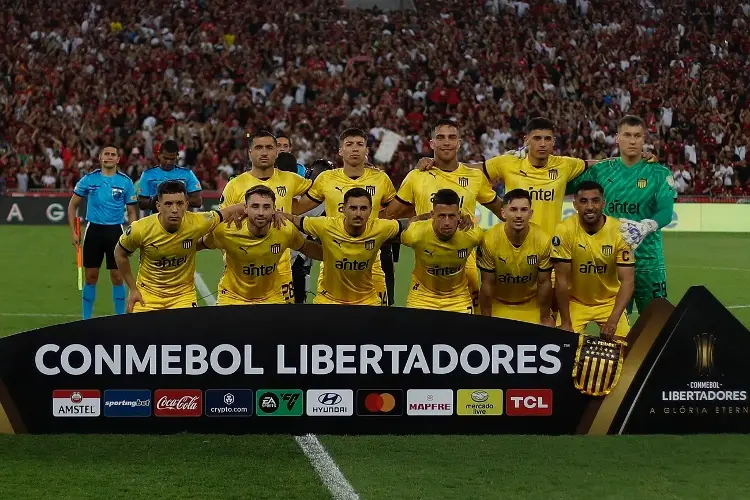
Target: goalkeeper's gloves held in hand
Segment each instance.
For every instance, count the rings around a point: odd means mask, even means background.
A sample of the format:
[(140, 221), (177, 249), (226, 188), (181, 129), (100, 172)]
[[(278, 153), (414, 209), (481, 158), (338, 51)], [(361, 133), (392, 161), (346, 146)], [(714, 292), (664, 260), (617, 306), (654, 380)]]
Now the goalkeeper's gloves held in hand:
[(620, 231), (626, 243), (634, 250), (641, 244), (648, 235), (658, 230), (658, 225), (655, 220), (645, 219), (638, 222), (622, 218), (620, 220), (621, 224)]
[(528, 152), (527, 147), (523, 146), (519, 148), (514, 150), (509, 150), (504, 153), (506, 155), (510, 155), (522, 160), (527, 156)]

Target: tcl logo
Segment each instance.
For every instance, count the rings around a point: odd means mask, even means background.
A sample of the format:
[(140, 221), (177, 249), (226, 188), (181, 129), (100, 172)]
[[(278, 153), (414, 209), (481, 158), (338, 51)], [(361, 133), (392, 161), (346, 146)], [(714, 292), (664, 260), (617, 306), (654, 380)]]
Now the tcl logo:
[(177, 389), (167, 390), (161, 389), (155, 391), (154, 396), (155, 405), (154, 408), (154, 415), (160, 417), (198, 417), (202, 415), (202, 392), (197, 389)]
[(506, 414), (509, 416), (548, 416), (552, 415), (553, 409), (553, 392), (549, 389), (510, 389), (506, 391)]

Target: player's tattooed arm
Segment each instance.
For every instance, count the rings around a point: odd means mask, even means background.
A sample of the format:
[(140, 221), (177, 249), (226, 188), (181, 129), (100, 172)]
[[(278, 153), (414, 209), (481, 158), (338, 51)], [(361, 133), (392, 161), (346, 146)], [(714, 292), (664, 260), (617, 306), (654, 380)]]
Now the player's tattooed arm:
[(560, 328), (572, 332), (572, 324), (569, 306), (569, 288), (571, 269), (571, 261), (556, 260), (554, 264), (555, 273), (556, 277), (555, 294), (557, 300), (561, 321)]
[(298, 198), (294, 198), (292, 202), (292, 214), (303, 214), (315, 208), (321, 204), (321, 202), (310, 197), (307, 192)]
[(616, 332), (618, 323), (628, 304), (632, 296), (634, 289), (634, 284), (635, 266), (617, 266), (618, 278), (620, 282), (620, 287), (616, 296), (614, 306), (610, 316), (602, 328), (601, 332), (607, 340), (613, 340)]
[(378, 217), (385, 219), (397, 219), (411, 216), (415, 214), (414, 206), (404, 202), (397, 197), (396, 196), (383, 210), (382, 208)]
[(496, 276), (494, 271), (492, 272), (481, 270), (481, 285), (479, 295), (479, 303), (481, 315), (486, 316), (492, 316), (492, 301), (495, 295)]
[(540, 324), (554, 328), (555, 324), (551, 314), (551, 309), (553, 289), (551, 278), (551, 270), (543, 271), (538, 272), (537, 294), (537, 298), (540, 308)]
[(289, 214), (284, 212), (277, 212), (274, 217), (280, 217), (287, 221), (291, 222), (296, 228), (304, 233), (303, 226), (303, 219), (307, 216)]

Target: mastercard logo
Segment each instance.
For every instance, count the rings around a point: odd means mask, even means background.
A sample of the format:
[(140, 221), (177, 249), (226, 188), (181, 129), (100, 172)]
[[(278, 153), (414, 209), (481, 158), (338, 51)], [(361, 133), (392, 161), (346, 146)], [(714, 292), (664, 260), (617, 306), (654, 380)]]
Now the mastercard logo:
[(402, 409), (403, 403), (403, 390), (359, 390), (357, 393), (357, 413), (360, 415), (401, 415), (403, 411)]
[(368, 395), (365, 399), (365, 406), (369, 412), (390, 412), (395, 408), (396, 402), (394, 396), (388, 392), (380, 394), (374, 393)]

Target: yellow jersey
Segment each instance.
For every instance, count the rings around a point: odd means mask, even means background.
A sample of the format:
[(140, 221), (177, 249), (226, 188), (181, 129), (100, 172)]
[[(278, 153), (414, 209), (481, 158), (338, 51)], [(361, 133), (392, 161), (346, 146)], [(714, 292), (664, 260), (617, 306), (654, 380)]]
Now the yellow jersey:
[(563, 203), (567, 183), (582, 174), (586, 168), (586, 163), (582, 160), (570, 157), (550, 155), (545, 166), (540, 168), (532, 166), (527, 157), (521, 160), (512, 155), (507, 154), (494, 157), (486, 162), (485, 173), (493, 184), (503, 179), (506, 192), (516, 189), (528, 190), (531, 195), (533, 214), (531, 221), (539, 226), (549, 234), (553, 233), (557, 224), (561, 221)]
[(301, 249), (305, 241), (303, 236), (290, 222), (278, 229), (272, 226), (266, 235), (259, 238), (250, 233), (248, 227), (249, 221), (245, 220), (241, 229), (223, 223), (203, 239), (205, 246), (212, 249), (222, 249), (225, 253), (225, 270), (218, 286), (220, 291), (226, 290), (249, 301), (262, 301), (278, 294), (284, 283), (278, 271), (278, 264), (282, 256), (287, 249), (297, 250)]
[(550, 236), (538, 226), (532, 223), (529, 232), (521, 245), (517, 248), (509, 239), (506, 232), (506, 223), (501, 222), (488, 230), (478, 253), (477, 264), (480, 270), (494, 274), (496, 279), (495, 292), (495, 299), (502, 302), (514, 304), (527, 302), (537, 296), (538, 272), (552, 271)]
[(273, 190), (276, 195), (275, 205), (277, 210), (292, 214), (292, 206), (293, 198), (301, 195), (308, 191), (312, 182), (294, 173), (274, 169), (274, 173), (270, 178), (263, 180), (256, 177), (247, 172), (243, 173), (229, 181), (225, 187), (220, 200), (220, 208), (236, 204), (245, 204), (245, 193), (251, 188), (257, 185), (264, 185)]
[(342, 167), (322, 172), (316, 179), (307, 193), (308, 197), (319, 203), (324, 203), (326, 215), (330, 217), (336, 217), (343, 212), (343, 202), (344, 194), (349, 190), (356, 187), (364, 188), (372, 197), (372, 212), (370, 218), (374, 219), (378, 218), (379, 209), (392, 201), (396, 193), (392, 181), (386, 173), (372, 168), (365, 168), (363, 175), (357, 178), (351, 178), (345, 174)]
[(178, 230), (170, 234), (158, 220), (158, 214), (153, 214), (137, 221), (129, 226), (119, 240), (119, 245), (130, 255), (140, 248), (139, 268), (136, 282), (139, 288), (156, 297), (167, 298), (179, 295), (194, 293), (195, 256), (198, 240), (221, 224), (222, 216), (218, 211), (202, 212), (191, 212), (186, 212)]
[(401, 235), (401, 243), (412, 248), (415, 255), (415, 266), (412, 274), (415, 284), (432, 294), (439, 296), (450, 296), (462, 293), (467, 290), (468, 282), (466, 272), (466, 263), (473, 249), (481, 244), (483, 236), (483, 230), (476, 225), (467, 231), (458, 230), (449, 241), (442, 241), (435, 233), (432, 220), (423, 220), (411, 224)]
[(327, 299), (340, 303), (353, 304), (380, 304), (380, 300), (373, 286), (372, 269), (380, 248), (384, 242), (398, 235), (400, 231), (400, 221), (370, 218), (363, 233), (359, 236), (352, 236), (344, 229), (344, 217), (303, 217), (301, 221), (301, 229), (306, 233), (320, 240), (323, 248), (323, 261), (325, 272), (316, 298), (321, 295)]
[(476, 202), (487, 204), (494, 202), (497, 195), (485, 176), (479, 170), (470, 168), (460, 163), (454, 171), (447, 172), (434, 168), (427, 171), (413, 170), (409, 172), (402, 183), (396, 196), (401, 202), (414, 206), (416, 215), (421, 215), (432, 211), (432, 198), (439, 189), (451, 189), (458, 194), (462, 211), (470, 213), (473, 217), (476, 209)]
[(620, 287), (617, 271), (617, 266), (634, 266), (635, 258), (631, 247), (624, 241), (620, 232), (620, 224), (617, 219), (605, 216), (605, 225), (594, 235), (589, 235), (581, 225), (579, 215), (569, 217), (558, 224), (552, 240), (552, 255), (553, 261), (571, 262), (570, 291), (570, 299), (589, 306), (608, 304), (613, 302)]

